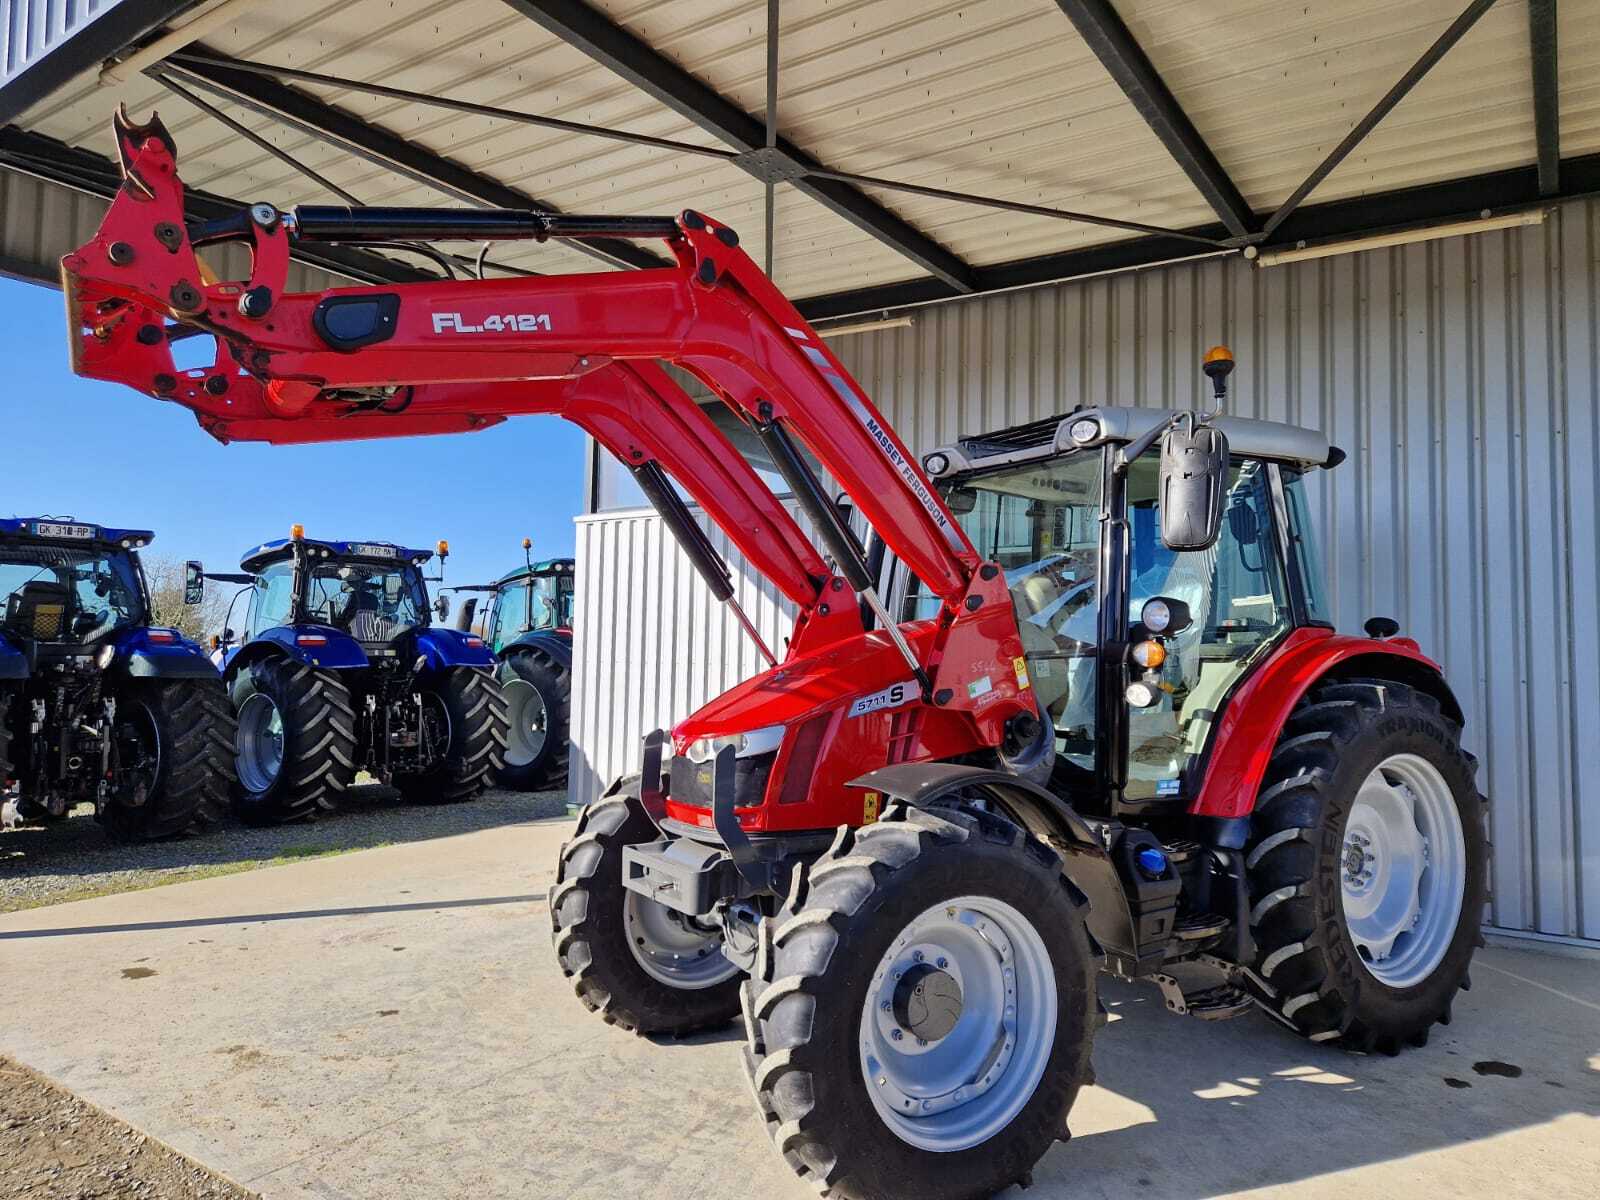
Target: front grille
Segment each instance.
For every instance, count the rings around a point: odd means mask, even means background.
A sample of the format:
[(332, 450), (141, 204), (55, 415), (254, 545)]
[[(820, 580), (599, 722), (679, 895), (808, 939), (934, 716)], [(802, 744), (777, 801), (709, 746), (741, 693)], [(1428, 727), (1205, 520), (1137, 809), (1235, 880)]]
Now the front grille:
[[(679, 754), (670, 760), (670, 797), (677, 802), (709, 810), (712, 806), (714, 760), (696, 764)], [(776, 751), (766, 754), (737, 759), (735, 766), (735, 802), (737, 807), (755, 807), (763, 802), (769, 777), (776, 758)]]

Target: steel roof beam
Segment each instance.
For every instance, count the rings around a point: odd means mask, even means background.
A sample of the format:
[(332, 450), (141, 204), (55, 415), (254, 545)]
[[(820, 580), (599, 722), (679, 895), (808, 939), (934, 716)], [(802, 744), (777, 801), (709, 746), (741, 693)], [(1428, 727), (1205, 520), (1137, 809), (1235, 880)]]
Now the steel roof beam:
[(1234, 238), (1245, 238), (1258, 228), (1253, 211), (1108, 0), (1056, 0), (1061, 9), (1169, 153), (1193, 183)]
[(511, 8), (589, 56), (655, 99), (743, 153), (735, 162), (760, 180), (771, 178), (787, 182), (959, 291), (974, 291), (976, 275), (972, 266), (851, 184), (807, 175), (807, 171), (824, 167), (783, 137), (769, 150), (764, 122), (736, 106), (718, 92), (581, 0), (504, 0)]
[[(1527, 166), (1299, 208), (1264, 248), (1354, 237), (1479, 216), (1485, 209), (1506, 213), (1552, 200), (1567, 200), (1600, 195), (1600, 154), (1565, 159), (1561, 163), (1562, 192), (1553, 197), (1541, 194), (1536, 167)], [(1219, 251), (1171, 237), (1155, 236), (979, 267), (979, 294), (1064, 282), (1095, 275), (1216, 256)], [(938, 279), (921, 278), (799, 300), (795, 306), (812, 321), (886, 311), (961, 298)], [(1219, 231), (1215, 226), (1185, 231), (1200, 240)]]
[[(123, 182), (118, 164), (93, 153), (39, 134), (10, 127), (0, 129), (0, 166), (110, 201)], [(299, 262), (365, 283), (386, 284), (434, 280), (438, 276), (366, 251), (342, 246), (305, 244), (295, 246), (293, 257)], [(192, 189), (185, 192), (186, 211), (194, 221), (211, 220), (235, 213), (246, 206), (243, 202)], [(60, 282), (52, 271), (52, 281)]]
[(1555, 195), (1560, 191), (1559, 85), (1557, 63), (1558, 48), (1557, 39), (1556, 0), (1529, 0), (1529, 17), (1532, 82), (1540, 194)]
[[(257, 74), (232, 69), (227, 58), (195, 44), (152, 70), (156, 74), (167, 72), (248, 109), (462, 201), (486, 207), (528, 209), (557, 214), (558, 209), (300, 91)], [(572, 245), (609, 264), (641, 268), (667, 265), (664, 259), (633, 243), (611, 239), (596, 239)]]
[(1471, 0), (1467, 7), (1379, 101), (1349, 132), (1266, 222), (1265, 233), (1271, 235), (1304, 200), (1414, 87), (1461, 38), (1493, 4), (1495, 0)]

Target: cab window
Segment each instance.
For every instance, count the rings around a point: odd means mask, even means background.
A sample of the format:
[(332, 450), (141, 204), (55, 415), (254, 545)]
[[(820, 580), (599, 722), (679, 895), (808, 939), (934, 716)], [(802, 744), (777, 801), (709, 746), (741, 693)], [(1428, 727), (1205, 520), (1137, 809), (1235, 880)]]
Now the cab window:
[(1222, 702), (1254, 662), (1291, 626), (1292, 617), (1273, 525), (1269, 473), (1261, 462), (1236, 463), (1231, 469), (1220, 536), (1214, 548), (1199, 552), (1174, 552), (1161, 541), (1157, 456), (1148, 454), (1130, 466), (1127, 484), (1127, 511), (1129, 527), (1129, 625), (1133, 629), (1146, 602), (1159, 595), (1187, 604), (1193, 621), (1188, 628), (1166, 639), (1167, 658), (1159, 674), (1159, 700), (1152, 708), (1129, 708), (1126, 799), (1135, 801), (1181, 796), (1184, 770), (1203, 749)]
[(256, 636), (269, 629), (290, 623), (293, 604), (294, 567), (290, 559), (268, 565), (260, 572), (255, 580), (250, 604), (249, 627), (250, 636)]

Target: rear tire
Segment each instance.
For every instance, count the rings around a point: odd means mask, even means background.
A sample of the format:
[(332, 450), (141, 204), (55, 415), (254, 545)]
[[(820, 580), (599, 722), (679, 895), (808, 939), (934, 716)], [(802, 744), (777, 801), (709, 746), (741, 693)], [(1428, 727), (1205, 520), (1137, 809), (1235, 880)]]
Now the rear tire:
[[(1272, 1014), (1313, 1041), (1335, 1042), (1349, 1049), (1397, 1054), (1403, 1045), (1424, 1046), (1434, 1022), (1448, 1024), (1455, 995), (1466, 983), (1489, 887), (1485, 803), (1474, 782), (1476, 763), (1459, 745), (1460, 726), (1443, 714), (1436, 698), (1396, 681), (1362, 679), (1321, 683), (1310, 690), (1291, 715), (1263, 780), (1246, 857), (1257, 951), (1258, 999)], [(1381, 819), (1386, 808), (1397, 816), (1391, 825)]]
[(396, 775), (395, 785), (410, 803), (444, 804), (471, 800), (488, 786), (494, 770), (500, 766), (505, 747), (507, 722), (505, 700), (498, 682), (485, 669), (460, 667), (433, 673), (419, 689), (443, 706), (449, 725), (449, 743), (444, 758), (431, 769), (417, 775)]
[[(662, 1033), (680, 1036), (729, 1024), (739, 1013), (740, 971), (720, 953), (720, 935), (700, 930), (663, 906), (629, 891), (623, 885), (622, 847), (657, 840), (659, 835), (634, 794), (627, 794), (637, 780), (615, 784), (606, 797), (583, 809), (574, 837), (563, 846), (549, 904), (555, 949), (564, 975), (571, 979), (580, 1002), (607, 1022), (640, 1034)], [(681, 949), (685, 967), (677, 974), (687, 986), (673, 985), (672, 947)]]
[[(790, 1167), (825, 1195), (864, 1200), (971, 1200), (1023, 1182), (1054, 1141), (1067, 1139), (1066, 1119), (1081, 1086), (1089, 1082), (1098, 966), (1085, 927), (1086, 902), (1063, 876), (1057, 856), (1004, 817), (968, 808), (917, 809), (896, 803), (876, 825), (841, 830), (832, 848), (803, 876), (781, 914), (762, 923), (754, 978), (745, 992), (746, 1070), (769, 1133)], [(920, 986), (902, 998), (907, 982), (928, 985), (928, 996), (957, 997), (942, 1026), (925, 1023), (933, 1011)], [(967, 1075), (974, 1047), (991, 1051), (972, 1072)]]
[(208, 679), (133, 680), (117, 696), (117, 733), (121, 771), (101, 816), (106, 832), (115, 840), (131, 843), (179, 835), (226, 804), (234, 776), (234, 719), (221, 680)]
[(3, 800), (10, 790), (13, 769), (10, 754), (12, 735), (10, 721), (13, 693), (10, 685), (0, 684), (0, 800)]
[[(499, 667), (498, 676), (506, 694), (509, 726), (505, 762), (497, 774), (498, 785), (524, 793), (565, 787), (568, 778), (571, 671), (559, 662), (536, 648), (511, 652)], [(535, 737), (533, 714), (540, 715), (539, 737)]]
[[(231, 695), (238, 726), (236, 738), (238, 783), (235, 793), (234, 813), (246, 824), (263, 826), (310, 818), (323, 811), (332, 811), (356, 775), (356, 719), (349, 689), (335, 672), (319, 670), (286, 657), (273, 656), (250, 663), (232, 680)], [(279, 751), (275, 770), (272, 764), (274, 740)]]

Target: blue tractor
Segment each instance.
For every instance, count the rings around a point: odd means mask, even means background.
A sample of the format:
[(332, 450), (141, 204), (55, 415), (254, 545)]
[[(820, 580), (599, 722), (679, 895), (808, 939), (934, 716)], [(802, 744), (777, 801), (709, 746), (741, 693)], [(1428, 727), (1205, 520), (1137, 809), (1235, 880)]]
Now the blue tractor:
[(495, 661), (482, 637), (432, 625), (424, 567), (434, 553), (386, 543), (308, 539), (297, 524), (288, 538), (266, 542), (244, 555), (239, 575), (209, 577), (249, 584), (242, 643), (226, 650), (224, 673), (238, 723), (236, 813), (249, 824), (270, 824), (310, 817), (333, 807), (361, 770), (396, 788), (411, 802), (442, 803), (471, 799), (485, 787), (502, 761), (506, 740), (506, 702), (495, 676)]
[(63, 818), (78, 803), (93, 803), (97, 819), (115, 840), (136, 841), (181, 834), (226, 801), (233, 776), (233, 719), (219, 672), (199, 646), (173, 629), (156, 626), (138, 552), (154, 538), (149, 531), (105, 527), (69, 518), (0, 518), (0, 796), (24, 820)]
[[(572, 661), (572, 626), (574, 595), (574, 562), (571, 558), (531, 561), (531, 540), (523, 539), (525, 564), (491, 584), (460, 586), (450, 591), (489, 593), (488, 608), (482, 622), (482, 634), (499, 661), (498, 676), (506, 696), (509, 720), (507, 750), (496, 780), (503, 787), (526, 792), (559, 788), (567, 783)], [(458, 629), (472, 629), (478, 607), (477, 598), (468, 595), (458, 611), (455, 624)]]

